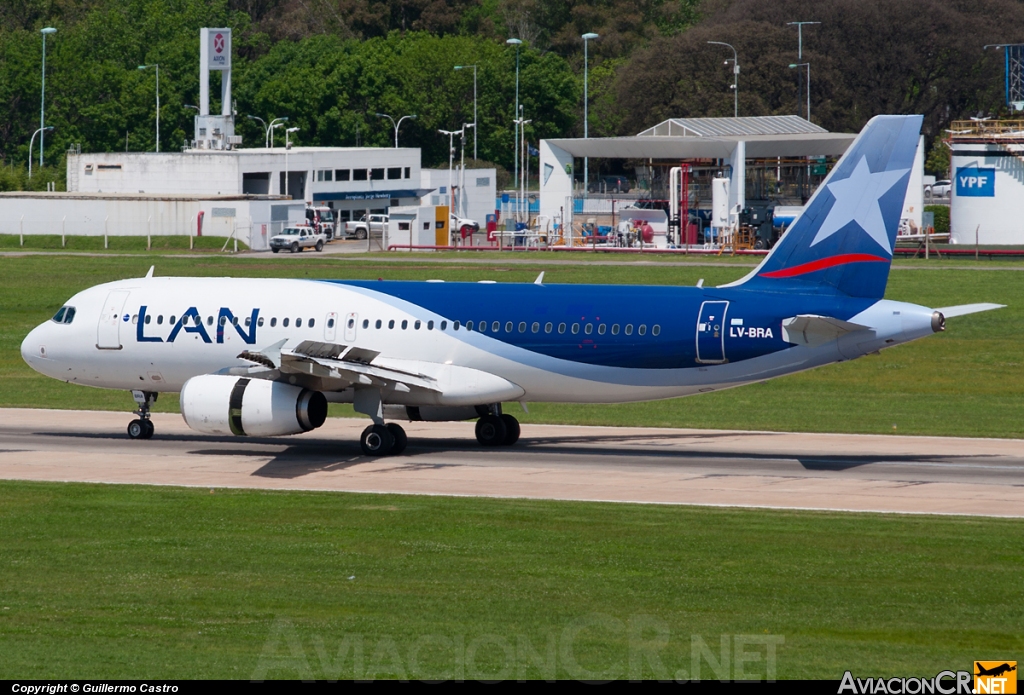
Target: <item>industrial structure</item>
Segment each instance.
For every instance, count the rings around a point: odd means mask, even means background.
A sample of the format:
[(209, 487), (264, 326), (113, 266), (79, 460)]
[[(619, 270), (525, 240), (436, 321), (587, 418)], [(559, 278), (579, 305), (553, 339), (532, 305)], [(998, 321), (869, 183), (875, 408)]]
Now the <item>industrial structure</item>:
[(974, 120), (954, 122), (950, 129), (951, 166), (952, 180), (950, 204), (950, 242), (958, 244), (1024, 245), (1024, 120)]

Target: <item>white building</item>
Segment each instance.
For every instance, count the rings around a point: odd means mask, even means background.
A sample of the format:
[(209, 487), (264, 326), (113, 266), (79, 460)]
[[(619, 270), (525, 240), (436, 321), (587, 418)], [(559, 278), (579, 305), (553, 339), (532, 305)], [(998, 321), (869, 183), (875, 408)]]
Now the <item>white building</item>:
[(495, 213), (496, 187), (496, 169), (465, 169), (465, 186), (460, 195), (459, 187), (461, 174), (457, 169), (450, 173), (448, 169), (422, 169), (420, 183), (425, 192), (421, 199), (421, 204), (425, 206), (451, 205), (452, 196), (449, 187), (450, 176), (455, 190), (455, 206), (452, 211), (459, 216), (477, 221), (482, 229), (486, 229), (486, 215)]
[(67, 159), (67, 187), (69, 193), (217, 196), (227, 195), (282, 196), (295, 200), (327, 205), (336, 208), (342, 220), (357, 219), (367, 211), (384, 212), (389, 206), (417, 204), (421, 196), (420, 150), (416, 148), (355, 148), (293, 147), (289, 149), (239, 149), (225, 150), (193, 149), (170, 153), (69, 153)]
[(952, 180), (950, 206), (950, 220), (951, 242), (961, 244), (1024, 245), (1024, 136), (1019, 129), (1019, 121), (953, 122), (951, 129), (951, 162)]

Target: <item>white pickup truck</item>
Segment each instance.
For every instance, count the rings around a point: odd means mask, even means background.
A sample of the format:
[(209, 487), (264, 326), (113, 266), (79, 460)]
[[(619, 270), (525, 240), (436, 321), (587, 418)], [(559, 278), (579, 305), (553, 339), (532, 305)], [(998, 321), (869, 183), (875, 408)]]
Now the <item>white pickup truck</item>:
[(387, 214), (370, 214), (368, 215), (363, 215), (360, 220), (347, 222), (345, 228), (346, 238), (366, 239), (370, 231), (378, 235), (382, 234), (388, 225), (389, 217)]
[(318, 252), (322, 251), (327, 237), (322, 233), (317, 233), (313, 227), (295, 225), (284, 228), (281, 232), (270, 239), (269, 246), (273, 253), (286, 249), (293, 253), (300, 252), (306, 248), (313, 248)]

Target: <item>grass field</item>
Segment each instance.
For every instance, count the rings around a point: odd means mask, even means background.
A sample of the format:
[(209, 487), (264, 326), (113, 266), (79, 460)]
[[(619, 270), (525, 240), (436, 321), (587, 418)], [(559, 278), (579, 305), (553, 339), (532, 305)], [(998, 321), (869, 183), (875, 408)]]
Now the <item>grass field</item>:
[[(949, 320), (947, 332), (866, 358), (739, 389), (673, 401), (608, 406), (549, 404), (532, 404), (527, 415), (516, 404), (509, 407), (526, 422), (759, 429), (787, 431), (817, 431), (1024, 437), (1024, 274), (1008, 263), (946, 263), (944, 267), (902, 261), (892, 273), (887, 297), (934, 306), (988, 301), (1008, 304), (1007, 309)], [(46, 254), (21, 257), (0, 257), (0, 406), (12, 406), (132, 410), (133, 405), (127, 393), (101, 391), (60, 383), (32, 372), (20, 359), (19, 344), (30, 328), (49, 317), (72, 293), (104, 281), (142, 275), (155, 262), (158, 275), (214, 275), (299, 277), (532, 281), (542, 269), (548, 282), (693, 284), (703, 277), (709, 285), (737, 279), (749, 269), (732, 262), (715, 265), (685, 266), (590, 263), (588, 257), (573, 265), (543, 266), (497, 258), (469, 264), (464, 256), (445, 263), (316, 256), (291, 261), (268, 256), (228, 257), (205, 253), (188, 258), (154, 255), (96, 256)], [(158, 410), (176, 411), (177, 400), (172, 396), (160, 400)], [(333, 415), (352, 413), (350, 407), (331, 406)]]
[[(1013, 658), (1024, 649), (1021, 525), (1018, 521), (479, 499), (0, 482), (0, 678), (372, 678), (546, 677), (552, 674), (571, 677), (695, 677), (691, 648), (704, 644), (715, 661), (722, 659), (721, 639), (728, 642), (724, 676), (737, 677), (735, 656), (742, 650), (754, 654), (740, 675), (765, 677), (768, 640), (775, 643), (777, 678), (839, 678), (847, 668), (860, 675), (933, 675), (942, 669), (967, 669), (975, 658)], [(717, 678), (708, 659), (702, 658), (700, 677)], [(362, 647), (362, 665), (356, 663), (346, 647)]]
[[(147, 249), (147, 236), (109, 236), (105, 247), (103, 236), (66, 236), (62, 238), (61, 234), (47, 235), (30, 235), (24, 236), (4, 234), (0, 236), (0, 250), (87, 252), (127, 253), (178, 252), (190, 250), (190, 239), (188, 235), (165, 236), (151, 236), (148, 241), (151, 249)], [(219, 251), (224, 247), (226, 239), (222, 237), (207, 237), (192, 237), (192, 248), (195, 252), (208, 251)], [(228, 244), (227, 251), (234, 251), (234, 239)], [(247, 245), (239, 241), (238, 246), (239, 250), (247, 250)]]

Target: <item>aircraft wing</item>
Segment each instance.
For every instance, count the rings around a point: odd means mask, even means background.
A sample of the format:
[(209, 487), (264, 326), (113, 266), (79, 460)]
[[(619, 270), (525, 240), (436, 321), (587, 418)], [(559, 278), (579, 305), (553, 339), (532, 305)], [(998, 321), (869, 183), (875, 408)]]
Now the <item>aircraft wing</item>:
[[(258, 352), (243, 351), (238, 357), (262, 366), (282, 376), (294, 376), (311, 377), (320, 381), (319, 386), (328, 390), (342, 390), (354, 385), (388, 388), (407, 393), (414, 388), (429, 391), (440, 391), (434, 378), (425, 374), (372, 364), (379, 352), (338, 344), (307, 340), (290, 349), (286, 349), (276, 344)], [(267, 374), (271, 379), (278, 375)]]
[(944, 317), (949, 318), (1003, 308), (1005, 305), (990, 303), (978, 303), (972, 304), (953, 306), (934, 309), (943, 314)]
[(782, 331), (783, 339), (790, 343), (814, 347), (837, 339), (847, 333), (870, 329), (870, 327), (838, 319), (833, 317), (814, 315), (799, 315), (782, 320)]

